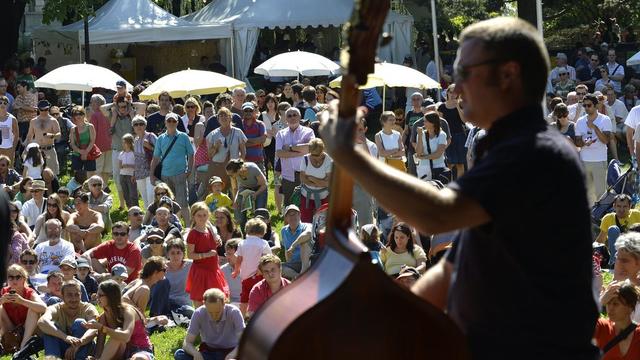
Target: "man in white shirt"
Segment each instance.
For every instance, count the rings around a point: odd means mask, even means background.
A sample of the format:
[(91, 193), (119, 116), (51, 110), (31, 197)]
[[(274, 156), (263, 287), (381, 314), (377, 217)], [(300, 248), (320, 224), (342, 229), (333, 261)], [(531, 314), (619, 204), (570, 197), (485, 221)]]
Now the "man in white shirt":
[(614, 89), (617, 94), (622, 94), (622, 88), (621, 83), (625, 76), (624, 67), (616, 62), (616, 55), (615, 50), (611, 49), (608, 52), (608, 61), (606, 65), (608, 69), (609, 77), (612, 81)]
[(554, 86), (560, 79), (560, 70), (564, 70), (568, 71), (569, 75), (569, 79), (576, 81), (576, 72), (575, 68), (567, 64), (567, 55), (564, 53), (558, 53), (556, 57), (557, 61), (556, 60), (557, 66), (551, 70), (550, 75), (551, 82)]
[(589, 94), (584, 96), (582, 104), (587, 114), (579, 118), (575, 125), (576, 145), (582, 148), (580, 152), (580, 156), (585, 168), (589, 201), (592, 205), (597, 199), (606, 190), (607, 148), (611, 131), (611, 120), (605, 115), (598, 112), (596, 108), (598, 101), (595, 95)]
[(624, 123), (628, 114), (628, 112), (623, 102), (617, 99), (615, 91), (612, 86), (607, 86), (604, 90), (607, 100), (606, 104), (609, 107), (612, 118), (615, 122), (616, 127), (615, 132), (616, 137), (621, 141), (626, 141), (625, 131), (625, 127)]
[(272, 253), (269, 244), (262, 238), (266, 232), (267, 227), (263, 220), (256, 218), (248, 220), (245, 227), (246, 238), (240, 243), (236, 252), (237, 257), (235, 267), (231, 278), (235, 278), (240, 275), (242, 282), (242, 287), (240, 309), (244, 315), (248, 307), (249, 293), (254, 285), (263, 279), (258, 270), (259, 259), (264, 255)]
[(629, 112), (624, 123), (626, 127), (626, 135), (628, 143), (628, 148), (631, 155), (635, 154), (634, 139), (636, 138), (635, 134), (637, 131), (640, 124), (640, 105), (639, 105), (632, 108)]
[(47, 241), (41, 243), (36, 246), (35, 251), (38, 256), (40, 272), (43, 273), (47, 273), (60, 270), (59, 266), (65, 258), (75, 259), (75, 254), (73, 245), (69, 242), (60, 238), (62, 227), (62, 223), (57, 219), (53, 218), (46, 221), (45, 226), (47, 237)]
[(586, 113), (582, 105), (582, 101), (584, 97), (588, 93), (588, 89), (586, 85), (582, 84), (576, 86), (577, 102), (571, 105), (568, 105), (569, 116), (569, 120), (575, 122)]
[(32, 198), (24, 203), (21, 212), (30, 228), (33, 229), (35, 226), (36, 221), (39, 216), (46, 211), (47, 203), (44, 197), (44, 193), (46, 190), (45, 182), (42, 180), (33, 180), (31, 190)]

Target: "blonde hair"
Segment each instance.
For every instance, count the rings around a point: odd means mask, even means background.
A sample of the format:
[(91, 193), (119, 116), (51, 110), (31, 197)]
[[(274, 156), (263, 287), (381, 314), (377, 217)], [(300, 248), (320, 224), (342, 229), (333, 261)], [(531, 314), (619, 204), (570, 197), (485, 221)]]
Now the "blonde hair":
[(232, 112), (228, 109), (226, 107), (222, 107), (218, 110), (217, 114), (219, 117), (222, 113), (230, 118), (232, 118)]
[(13, 264), (9, 266), (7, 270), (7, 274), (11, 274), (13, 272), (18, 273), (22, 276), (25, 281), (28, 279), (28, 275), (29, 275), (26, 269), (20, 265), (18, 264)]
[(245, 226), (245, 232), (247, 235), (251, 235), (262, 236), (266, 233), (267, 227), (266, 223), (262, 220), (258, 218), (255, 218), (248, 220)]
[(393, 117), (394, 121), (396, 116), (394, 112), (390, 111), (385, 111), (381, 114), (380, 119), (380, 123), (383, 124), (389, 119)]
[(123, 134), (122, 140), (123, 144), (126, 144), (130, 146), (131, 151), (134, 151), (134, 136), (128, 133), (124, 135)]
[(165, 183), (164, 182), (160, 182), (156, 184), (154, 188), (154, 197), (156, 192), (159, 189), (165, 190), (167, 193), (168, 194), (164, 196), (168, 196), (170, 199), (175, 200), (174, 195), (172, 191), (169, 186)]
[(207, 213), (207, 218), (210, 217), (210, 212), (209, 208), (205, 202), (201, 201), (193, 204), (190, 209), (191, 217), (191, 227), (195, 226), (195, 216), (197, 212), (202, 211), (206, 211)]
[(206, 290), (203, 294), (203, 300), (206, 302), (217, 302), (215, 303), (222, 302), (226, 302), (226, 297), (224, 293), (224, 292), (217, 288), (211, 288)]
[(324, 145), (323, 141), (319, 138), (315, 138), (309, 141), (309, 153), (312, 154), (316, 155), (321, 154), (324, 150)]
[(196, 107), (197, 113), (201, 113), (201, 107), (199, 101), (194, 97), (190, 97), (186, 99), (184, 103), (185, 108), (186, 110), (187, 105), (190, 104), (190, 103), (195, 105)]

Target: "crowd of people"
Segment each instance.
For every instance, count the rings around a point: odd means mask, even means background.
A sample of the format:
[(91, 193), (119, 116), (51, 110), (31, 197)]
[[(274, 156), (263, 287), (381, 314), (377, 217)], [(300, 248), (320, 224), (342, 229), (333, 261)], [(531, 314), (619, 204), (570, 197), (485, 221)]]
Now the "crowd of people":
[[(274, 87), (274, 92), (239, 89), (213, 96), (188, 96), (177, 99), (163, 91), (155, 101), (142, 102), (119, 81), (115, 94), (95, 91), (87, 106), (55, 106), (24, 77), (8, 92), (6, 79), (0, 78), (0, 183), (11, 198), (11, 251), (7, 279), (0, 296), (0, 335), (4, 352), (16, 359), (28, 359), (44, 348), (44, 355), (68, 359), (152, 359), (155, 353), (148, 334), (167, 326), (183, 325), (189, 330), (175, 359), (222, 359), (234, 351), (247, 321), (271, 296), (306, 272), (322, 250), (333, 160), (327, 153), (319, 132), (320, 119), (338, 93), (323, 84), (312, 84), (308, 78)], [(605, 65), (600, 65), (600, 53), (583, 50), (573, 68), (561, 52), (548, 80), (548, 126), (561, 132), (578, 152), (586, 172), (590, 204), (605, 191), (607, 159), (640, 152), (640, 101), (633, 85), (623, 83), (625, 67), (617, 63), (616, 51), (609, 49)], [(374, 90), (364, 91), (355, 138), (356, 147), (391, 167), (440, 187), (462, 177), (476, 163), (476, 145), (486, 131), (468, 124), (456, 84), (445, 85), (440, 102), (423, 91), (409, 91), (407, 107), (381, 112), (381, 96)], [(452, 247), (453, 233), (432, 235), (423, 232), (379, 205), (374, 197), (358, 184), (354, 185), (353, 224), (375, 263), (401, 286), (409, 288)], [(614, 282), (603, 290), (597, 281), (594, 290), (610, 317), (598, 321), (594, 337), (602, 349), (637, 317), (640, 237), (633, 229), (640, 219), (630, 197), (620, 194), (614, 203), (615, 212), (604, 217), (597, 241), (606, 245), (612, 257), (605, 263), (594, 257), (594, 279), (601, 279), (600, 267), (614, 266)], [(605, 359), (640, 357), (640, 334), (622, 340)], [(285, 224), (279, 232), (272, 226), (272, 215), (267, 208), (268, 198), (274, 199), (276, 217), (282, 216)], [(126, 221), (112, 221), (114, 210), (126, 211)], [(114, 209), (116, 195), (120, 209)]]

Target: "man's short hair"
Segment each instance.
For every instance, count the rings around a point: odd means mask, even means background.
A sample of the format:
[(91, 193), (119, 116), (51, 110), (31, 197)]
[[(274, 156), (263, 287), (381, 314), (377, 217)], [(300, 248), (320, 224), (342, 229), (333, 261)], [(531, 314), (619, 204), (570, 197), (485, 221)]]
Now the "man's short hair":
[(267, 227), (266, 223), (261, 219), (257, 218), (253, 218), (253, 219), (248, 220), (245, 226), (245, 233), (249, 235), (253, 235), (262, 236), (266, 233)]
[(583, 97), (583, 102), (586, 101), (591, 101), (594, 106), (595, 106), (598, 104), (598, 100), (596, 96), (596, 95), (589, 93)]
[(123, 221), (119, 221), (112, 225), (112, 229), (119, 228), (125, 229), (128, 232), (130, 228), (129, 224), (127, 222)]
[(289, 114), (290, 113), (297, 113), (298, 116), (301, 116), (300, 110), (298, 108), (294, 107), (289, 107), (285, 112), (285, 116)]
[(90, 103), (96, 103), (100, 105), (104, 105), (106, 102), (106, 101), (103, 95), (99, 94), (94, 94), (91, 96)]
[(462, 31), (459, 41), (460, 45), (465, 41), (475, 39), (479, 40), (483, 45), (484, 50), (501, 61), (514, 61), (520, 65), (521, 82), (525, 98), (530, 102), (540, 103), (545, 93), (550, 65), (548, 54), (543, 40), (538, 31), (530, 24), (524, 20), (513, 17), (498, 17), (473, 24)]
[(48, 274), (46, 278), (47, 282), (48, 282), (53, 278), (60, 278), (62, 281), (64, 278), (63, 274), (59, 271), (54, 271), (49, 273)]
[(29, 83), (27, 81), (23, 80), (19, 80), (18, 82), (17, 80), (17, 85), (19, 85), (23, 87), (27, 87), (25, 88), (30, 89)]
[(75, 195), (75, 199), (79, 200), (83, 203), (88, 203), (89, 201), (89, 194), (85, 192), (79, 192)]
[(270, 263), (273, 263), (280, 267), (281, 265), (281, 259), (277, 256), (272, 254), (268, 254), (261, 257), (258, 264), (258, 268), (261, 272), (263, 267), (263, 266)]
[(586, 90), (588, 90), (588, 87), (587, 86), (583, 84), (578, 84), (580, 85), (577, 85), (575, 89), (577, 90), (581, 89)]
[(242, 88), (235, 88), (233, 91), (233, 95), (236, 96), (234, 95), (239, 95), (241, 93), (244, 95), (246, 95), (246, 90)]
[(302, 93), (304, 88), (304, 85), (297, 83), (298, 84), (294, 84), (291, 86), (293, 93), (298, 95), (298, 97), (302, 97)]
[(81, 289), (80, 285), (81, 284), (76, 281), (66, 281), (68, 282), (64, 282), (61, 288), (61, 293), (64, 297), (65, 290), (68, 288), (76, 288), (80, 293)]
[(226, 302), (226, 297), (224, 293), (224, 292), (217, 288), (211, 288), (207, 290), (206, 290), (203, 295), (203, 300), (206, 302), (215, 303), (222, 302)]
[(62, 223), (59, 219), (55, 218), (51, 218), (51, 219), (46, 220), (45, 225), (45, 227), (47, 227), (51, 224), (55, 224), (57, 226), (61, 228), (62, 227)]
[(303, 88), (302, 95), (303, 100), (307, 102), (311, 102), (316, 101), (316, 89), (311, 86), (307, 86)]
[(624, 194), (619, 194), (614, 197), (614, 204), (619, 201), (627, 201), (630, 205), (631, 203), (631, 198), (629, 195), (622, 193)]
[(621, 235), (618, 238), (615, 243), (615, 248), (617, 252), (622, 251), (628, 253), (637, 259), (640, 259), (640, 233), (631, 231), (633, 232), (628, 232)]
[(234, 238), (229, 240), (224, 244), (225, 249), (232, 249), (237, 250), (240, 242), (243, 240), (238, 238)]

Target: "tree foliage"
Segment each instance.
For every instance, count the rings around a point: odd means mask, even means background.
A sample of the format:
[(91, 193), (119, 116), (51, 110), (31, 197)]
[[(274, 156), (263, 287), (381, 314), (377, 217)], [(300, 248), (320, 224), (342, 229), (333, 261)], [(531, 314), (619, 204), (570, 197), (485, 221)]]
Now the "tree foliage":
[(43, 24), (49, 24), (55, 21), (59, 21), (64, 24), (72, 23), (85, 17), (93, 15), (95, 11), (107, 2), (107, 0), (46, 0), (43, 10)]

